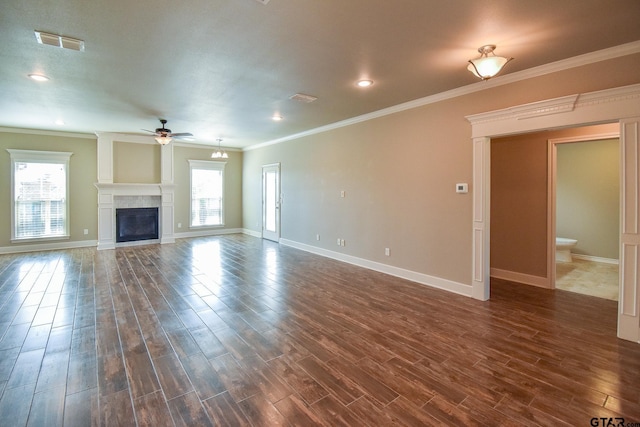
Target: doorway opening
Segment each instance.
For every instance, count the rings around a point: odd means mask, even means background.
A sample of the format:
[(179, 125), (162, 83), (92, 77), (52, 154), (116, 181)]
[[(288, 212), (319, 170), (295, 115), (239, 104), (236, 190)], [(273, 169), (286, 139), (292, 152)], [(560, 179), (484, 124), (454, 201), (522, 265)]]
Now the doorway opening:
[(472, 126), (473, 167), (472, 248), (472, 297), (486, 301), (490, 296), (490, 209), (491, 138), (547, 129), (555, 129), (599, 123), (619, 122), (620, 137), (621, 181), (620, 212), (620, 291), (618, 305), (618, 337), (634, 342), (640, 342), (640, 285), (637, 279), (640, 273), (640, 167), (640, 105), (637, 101), (640, 96), (640, 84), (588, 93), (577, 94), (490, 112), (466, 116)]
[(618, 301), (619, 297), (619, 263), (620, 173), (619, 128), (616, 123), (610, 132), (574, 137), (549, 139), (548, 151), (549, 155), (549, 269), (552, 288)]

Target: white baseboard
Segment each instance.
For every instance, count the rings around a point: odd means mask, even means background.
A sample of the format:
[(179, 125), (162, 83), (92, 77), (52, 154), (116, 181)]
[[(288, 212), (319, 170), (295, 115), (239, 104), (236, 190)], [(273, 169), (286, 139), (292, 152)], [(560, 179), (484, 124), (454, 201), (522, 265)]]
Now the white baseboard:
[(288, 246), (318, 255), (344, 262), (361, 267), (380, 272), (432, 287), (472, 298), (472, 286), (408, 270), (340, 253), (289, 240), (285, 239), (279, 239), (282, 245)]
[(576, 259), (586, 260), (587, 261), (603, 263), (619, 265), (619, 261), (618, 259), (614, 259), (599, 257), (585, 255), (577, 254), (572, 253), (571, 256)]
[(259, 238), (262, 238), (262, 236), (261, 232), (248, 229), (244, 228), (243, 230), (242, 228), (242, 233), (247, 235)]
[(537, 276), (521, 273), (504, 270), (500, 269), (492, 268), (491, 267), (490, 272), (491, 277), (499, 279), (517, 282), (538, 287), (546, 288), (550, 288), (550, 282), (549, 278)]
[(21, 253), (55, 250), (70, 249), (88, 247), (96, 247), (98, 242), (95, 240), (83, 240), (81, 241), (68, 241), (52, 243), (41, 243), (20, 245), (16, 246), (0, 247), (0, 254)]
[(193, 231), (178, 233), (174, 233), (174, 237), (177, 239), (182, 238), (205, 237), (210, 236), (232, 234), (236, 234), (243, 233), (243, 229), (237, 228), (229, 228), (227, 229), (213, 229)]

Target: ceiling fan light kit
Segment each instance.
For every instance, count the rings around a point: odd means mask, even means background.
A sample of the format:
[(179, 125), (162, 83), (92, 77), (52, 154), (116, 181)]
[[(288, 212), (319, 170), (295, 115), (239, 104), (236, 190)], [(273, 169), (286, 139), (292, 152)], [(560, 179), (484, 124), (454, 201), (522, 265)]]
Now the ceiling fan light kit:
[(190, 140), (194, 136), (190, 133), (172, 133), (171, 129), (165, 128), (165, 124), (167, 123), (167, 119), (159, 119), (162, 126), (161, 128), (156, 128), (155, 131), (151, 131), (143, 129), (145, 131), (151, 133), (155, 135), (155, 139), (159, 144), (164, 145), (168, 144), (174, 139), (186, 139)]

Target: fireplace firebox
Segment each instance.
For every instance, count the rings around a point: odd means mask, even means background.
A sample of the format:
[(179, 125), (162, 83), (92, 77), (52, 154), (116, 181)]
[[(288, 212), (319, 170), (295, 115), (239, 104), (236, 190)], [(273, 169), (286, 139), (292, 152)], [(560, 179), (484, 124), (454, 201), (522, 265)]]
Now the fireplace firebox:
[(158, 207), (153, 208), (120, 208), (116, 209), (116, 242), (126, 242), (158, 239), (159, 235), (159, 224)]

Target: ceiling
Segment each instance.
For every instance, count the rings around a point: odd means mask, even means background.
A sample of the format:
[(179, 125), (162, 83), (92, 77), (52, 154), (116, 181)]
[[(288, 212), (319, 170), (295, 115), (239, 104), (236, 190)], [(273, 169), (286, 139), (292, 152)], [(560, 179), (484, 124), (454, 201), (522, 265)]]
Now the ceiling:
[[(486, 44), (497, 44), (496, 54), (514, 57), (502, 74), (507, 74), (606, 48), (640, 40), (640, 0), (537, 0), (533, 1), (483, 0), (269, 0), (174, 0), (28, 0), (3, 0), (0, 6), (0, 126), (85, 133), (106, 132), (145, 134), (141, 129), (161, 127), (157, 118), (166, 118), (173, 132), (193, 132), (196, 143), (211, 144), (222, 137), (224, 146), (241, 148), (277, 139), (469, 84), (483, 84), (466, 69), (467, 60), (478, 56), (477, 48)], [(34, 29), (84, 40), (86, 49), (82, 52), (37, 44)], [(319, 98), (310, 104), (288, 99), (298, 92)], [(28, 73), (42, 73), (51, 79), (40, 84), (28, 78)], [(356, 80), (364, 78), (375, 81), (367, 90), (355, 86)], [(278, 123), (270, 119), (275, 113), (285, 118)]]

